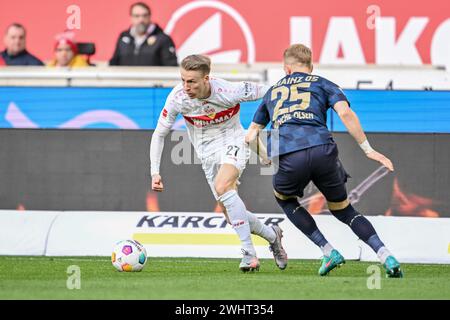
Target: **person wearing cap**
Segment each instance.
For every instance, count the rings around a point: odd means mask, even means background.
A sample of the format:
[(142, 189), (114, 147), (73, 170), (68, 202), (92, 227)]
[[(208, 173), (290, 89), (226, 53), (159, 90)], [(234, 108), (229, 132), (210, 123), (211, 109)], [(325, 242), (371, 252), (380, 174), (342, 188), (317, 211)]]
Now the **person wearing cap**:
[(87, 60), (83, 55), (79, 55), (77, 46), (75, 42), (67, 37), (60, 37), (56, 42), (54, 47), (55, 57), (48, 64), (48, 66), (53, 67), (86, 67), (90, 65)]

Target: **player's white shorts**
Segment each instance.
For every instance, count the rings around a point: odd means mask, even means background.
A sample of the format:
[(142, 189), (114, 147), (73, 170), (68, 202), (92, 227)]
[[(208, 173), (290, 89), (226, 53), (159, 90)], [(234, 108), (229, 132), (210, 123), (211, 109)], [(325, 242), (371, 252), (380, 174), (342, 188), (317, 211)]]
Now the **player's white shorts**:
[(234, 166), (239, 170), (239, 178), (245, 168), (251, 152), (248, 146), (245, 142), (244, 138), (237, 141), (231, 142), (224, 147), (220, 149), (215, 153), (208, 157), (202, 159), (202, 167), (205, 173), (206, 178), (209, 185), (217, 201), (218, 196), (215, 190), (214, 183), (216, 177), (222, 164), (230, 164)]

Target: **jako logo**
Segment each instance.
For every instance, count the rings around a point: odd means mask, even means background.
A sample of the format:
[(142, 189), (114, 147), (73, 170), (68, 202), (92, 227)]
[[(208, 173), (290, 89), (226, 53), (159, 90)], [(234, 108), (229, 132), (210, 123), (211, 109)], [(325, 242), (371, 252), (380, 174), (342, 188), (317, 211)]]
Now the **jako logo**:
[[(251, 31), (247, 23), (241, 15), (233, 8), (226, 4), (219, 1), (205, 1), (190, 2), (176, 10), (170, 19), (164, 31), (173, 37), (177, 42), (177, 38), (182, 42), (177, 51), (178, 58), (180, 61), (185, 57), (191, 54), (205, 54), (209, 55), (214, 63), (238, 63), (244, 61), (244, 46), (246, 46), (246, 62), (251, 64), (255, 62), (255, 42)], [(236, 44), (236, 38), (235, 29), (240, 30), (244, 38), (241, 44)], [(194, 31), (189, 26), (198, 24), (197, 21), (205, 19), (205, 14), (208, 14), (206, 20), (199, 25)], [(231, 38), (233, 42), (230, 44)]]

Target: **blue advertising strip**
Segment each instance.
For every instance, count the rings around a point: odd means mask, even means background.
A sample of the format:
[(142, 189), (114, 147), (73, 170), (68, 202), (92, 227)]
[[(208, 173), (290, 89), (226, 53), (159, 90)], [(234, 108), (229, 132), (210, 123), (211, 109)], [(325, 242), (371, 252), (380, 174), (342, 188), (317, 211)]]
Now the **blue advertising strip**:
[[(171, 89), (167, 88), (72, 88), (50, 87), (39, 88), (33, 87), (0, 87), (0, 128), (111, 128), (134, 129), (154, 129), (160, 112)], [(450, 91), (388, 91), (366, 90), (344, 90), (352, 107), (357, 113), (366, 132), (387, 132), (450, 133)], [(244, 127), (248, 127), (259, 102), (242, 103), (241, 112), (241, 120)], [(332, 115), (330, 109), (328, 119), (329, 128), (336, 132), (346, 130), (336, 114)], [(174, 128), (183, 129), (183, 121), (181, 117)]]
[(161, 109), (165, 100), (171, 89), (167, 88), (39, 88), (17, 87), (2, 87), (0, 91), (0, 127), (8, 128), (15, 127), (28, 127), (49, 128), (58, 128), (71, 126), (73, 128), (110, 128), (147, 129), (154, 128)]
[[(405, 91), (365, 90), (344, 90), (351, 104), (351, 106), (358, 115), (365, 131), (370, 132), (438, 133), (450, 133), (450, 91)], [(345, 128), (338, 117), (334, 116), (333, 127), (334, 131), (345, 131)]]

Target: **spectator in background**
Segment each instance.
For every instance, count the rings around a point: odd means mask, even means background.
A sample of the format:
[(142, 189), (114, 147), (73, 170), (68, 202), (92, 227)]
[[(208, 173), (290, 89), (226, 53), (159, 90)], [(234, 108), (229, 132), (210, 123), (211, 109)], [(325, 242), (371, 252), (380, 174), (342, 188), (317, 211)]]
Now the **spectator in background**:
[(5, 63), (10, 66), (41, 66), (45, 64), (37, 58), (29, 53), (26, 49), (26, 30), (22, 25), (17, 23), (13, 23), (7, 28), (4, 39), (5, 50), (1, 52), (1, 56)]
[(117, 42), (114, 54), (110, 61), (110, 65), (143, 66), (178, 66), (177, 58), (173, 41), (157, 24), (151, 22), (151, 10), (147, 4), (139, 2), (130, 6), (131, 28), (121, 33)]
[(83, 56), (78, 54), (78, 49), (76, 43), (69, 36), (63, 35), (58, 38), (55, 44), (54, 48), (55, 58), (48, 63), (48, 66), (55, 67), (85, 67), (89, 66), (87, 59)]

